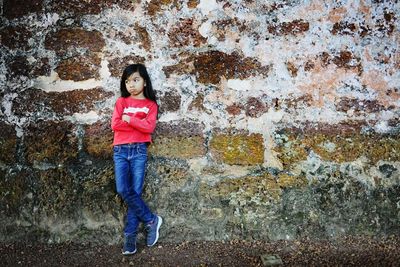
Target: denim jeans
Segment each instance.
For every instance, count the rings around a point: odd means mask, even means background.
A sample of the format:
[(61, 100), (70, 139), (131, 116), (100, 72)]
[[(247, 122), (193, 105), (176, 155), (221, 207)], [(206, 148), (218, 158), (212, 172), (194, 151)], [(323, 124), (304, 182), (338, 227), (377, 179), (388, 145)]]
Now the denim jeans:
[(146, 224), (152, 221), (155, 217), (141, 197), (142, 193), (147, 162), (147, 143), (134, 143), (132, 144), (115, 145), (113, 148), (114, 156), (116, 188), (117, 192), (127, 204), (128, 208), (125, 227), (124, 231), (125, 235), (136, 233), (139, 223), (142, 222)]

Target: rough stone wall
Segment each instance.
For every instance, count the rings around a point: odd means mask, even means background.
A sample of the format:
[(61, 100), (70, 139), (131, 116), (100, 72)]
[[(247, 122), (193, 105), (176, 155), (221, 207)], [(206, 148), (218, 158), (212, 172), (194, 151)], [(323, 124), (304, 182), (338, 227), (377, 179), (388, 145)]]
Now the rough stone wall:
[(145, 195), (151, 207), (166, 219), (161, 237), (173, 241), (200, 239), (264, 239), (333, 237), (345, 234), (377, 235), (398, 234), (400, 229), (400, 133), (399, 116), (400, 96), (399, 1), (368, 0), (352, 1), (294, 1), (150, 0), (135, 1), (103, 0), (80, 1), (76, 0), (3, 0), (1, 12), (0, 99), (1, 152), (0, 156), (1, 240), (34, 239), (51, 242), (69, 241), (115, 242), (120, 240), (125, 207), (115, 192), (111, 147), (112, 133), (109, 126), (114, 102), (119, 95), (119, 78), (125, 65), (135, 62), (146, 62), (159, 98), (160, 116), (150, 153)]

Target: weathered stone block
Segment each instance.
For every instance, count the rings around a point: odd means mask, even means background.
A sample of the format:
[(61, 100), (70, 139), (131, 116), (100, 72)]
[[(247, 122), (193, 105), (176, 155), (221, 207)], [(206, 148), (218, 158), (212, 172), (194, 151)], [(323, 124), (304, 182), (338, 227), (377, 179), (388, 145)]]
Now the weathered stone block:
[(352, 98), (342, 97), (338, 103), (336, 105), (336, 109), (339, 111), (346, 112), (352, 109), (354, 113), (358, 114), (362, 112), (370, 113), (377, 112), (378, 112), (384, 109), (385, 107), (376, 100), (365, 100)]
[(192, 122), (183, 121), (179, 121), (173, 124), (169, 123), (159, 123), (156, 128), (156, 132), (154, 136), (154, 142), (149, 149), (149, 153), (155, 156), (167, 157), (173, 158), (186, 159), (204, 156), (205, 154), (205, 149), (203, 133), (203, 126)]
[(246, 110), (245, 114), (250, 117), (256, 118), (261, 116), (262, 115), (266, 112), (267, 112), (268, 108), (259, 98), (251, 97), (249, 97), (245, 105), (245, 110)]
[(185, 19), (180, 19), (179, 23), (172, 27), (170, 31), (168, 32), (168, 36), (170, 40), (171, 46), (176, 47), (183, 47), (191, 45), (195, 47), (198, 47), (205, 43), (207, 39), (200, 34), (198, 30), (198, 26), (194, 23), (193, 18), (187, 18)]
[(278, 184), (280, 188), (289, 188), (300, 187), (304, 187), (309, 183), (304, 175), (296, 176), (285, 173), (279, 173), (277, 179), (277, 184)]
[(26, 50), (29, 48), (28, 39), (32, 37), (32, 33), (27, 29), (23, 27), (19, 26), (7, 26), (0, 31), (2, 45), (3, 45), (11, 49), (21, 49)]
[(45, 39), (45, 48), (48, 49), (53, 50), (59, 55), (64, 55), (70, 51), (74, 51), (79, 48), (85, 48), (91, 52), (101, 52), (105, 45), (105, 41), (103, 38), (101, 33), (97, 31), (88, 31), (84, 29), (78, 28), (64, 28), (52, 33), (48, 34)]
[(284, 108), (291, 109), (295, 109), (295, 110), (308, 107), (312, 105), (313, 101), (313, 99), (312, 95), (308, 94), (306, 94), (299, 97), (293, 97), (286, 99), (283, 100), (275, 99), (275, 103), (274, 106), (275, 108), (279, 108), (280, 106), (284, 106)]
[(275, 177), (267, 173), (257, 176), (247, 176), (242, 178), (230, 179), (225, 179), (213, 185), (206, 184), (204, 182), (200, 184), (199, 193), (201, 198), (208, 199), (214, 201), (220, 200), (236, 207), (243, 207), (251, 205), (260, 206), (269, 206), (273, 202), (279, 199), (282, 191)]
[(273, 34), (276, 35), (287, 35), (291, 34), (292, 35), (296, 35), (305, 32), (309, 30), (309, 22), (303, 21), (305, 20), (299, 19), (301, 20), (295, 20), (291, 22), (284, 22), (280, 24), (276, 25), (272, 25), (268, 26), (268, 31)]
[[(306, 127), (302, 129), (294, 128), (287, 129), (277, 135), (278, 144), (275, 150), (278, 154), (278, 158), (282, 161), (283, 165), (287, 167), (299, 161), (305, 160), (310, 150), (319, 155), (323, 160), (336, 162), (340, 163), (353, 161), (362, 156), (366, 157), (374, 164), (380, 160), (397, 161), (400, 159), (400, 144), (398, 136), (384, 135), (376, 133), (368, 134), (362, 134), (358, 125), (346, 125), (342, 124), (336, 125), (326, 125), (320, 124), (314, 128)], [(349, 132), (349, 127), (354, 129)]]
[(113, 137), (113, 133), (111, 129), (110, 121), (102, 122), (101, 121), (94, 124), (85, 127), (84, 146), (87, 152), (92, 156), (98, 158), (108, 159), (112, 159), (113, 152), (112, 149)]
[(298, 67), (292, 62), (287, 62), (286, 65), (289, 72), (291, 76), (292, 77), (296, 77), (298, 72)]
[(361, 75), (363, 71), (363, 67), (361, 63), (361, 59), (360, 58), (355, 56), (352, 52), (345, 50), (341, 50), (343, 51), (339, 51), (334, 54), (330, 54), (327, 52), (322, 52), (319, 56), (322, 62), (323, 66), (326, 66), (330, 64), (334, 64), (339, 68), (343, 68), (348, 70), (352, 70), (356, 71), (359, 75)]
[(31, 13), (37, 13), (41, 11), (42, 11), (43, 5), (43, 0), (34, 0), (30, 1), (16, 0), (4, 0), (3, 5), (3, 13), (6, 18), (11, 19), (18, 18), (27, 15)]
[(173, 0), (162, 0), (160, 1), (152, 0), (148, 3), (147, 8), (147, 10), (148, 14), (152, 17), (156, 15), (157, 13), (161, 11), (163, 6), (169, 5), (173, 3), (175, 1)]
[(50, 12), (63, 13), (71, 13), (75, 15), (98, 14), (105, 8), (106, 8), (119, 1), (113, 0), (93, 0), (89, 1), (71, 0), (62, 0), (60, 1), (52, 2), (48, 5), (46, 9)]
[(32, 72), (34, 76), (50, 76), (51, 72), (51, 67), (49, 63), (49, 58), (39, 58), (35, 63), (33, 67), (33, 71)]
[(118, 195), (116, 191), (115, 185), (114, 166), (111, 160), (100, 164), (95, 164), (92, 166), (86, 166), (87, 170), (81, 172), (84, 176), (84, 180), (82, 183), (82, 193), (81, 197), (82, 201), (84, 216), (93, 223), (98, 222), (104, 222), (108, 216), (112, 216), (116, 219), (120, 217), (125, 211), (126, 207), (123, 203), (123, 201)]
[(92, 54), (89, 56), (79, 56), (71, 58), (61, 61), (55, 70), (58, 74), (61, 79), (66, 80), (80, 81), (90, 79), (92, 78), (97, 79), (100, 77), (99, 72), (101, 62), (101, 58), (96, 54)]
[(124, 70), (128, 65), (133, 64), (141, 63), (145, 63), (145, 58), (138, 56), (126, 56), (128, 57), (119, 58), (115, 58), (109, 61), (108, 67), (111, 73), (111, 76), (116, 77), (121, 77)]
[(38, 89), (28, 89), (20, 93), (17, 98), (14, 99), (12, 110), (16, 115), (23, 116), (32, 115), (39, 116), (45, 113), (49, 113), (54, 112), (61, 115), (71, 115), (75, 113), (85, 113), (95, 109), (97, 103), (105, 100), (114, 94), (111, 92), (107, 92), (99, 88), (85, 90), (81, 89), (63, 92), (48, 92), (48, 93)]
[(187, 159), (204, 156), (205, 155), (204, 142), (204, 138), (199, 136), (195, 137), (185, 137), (181, 136), (172, 138), (170, 137), (157, 137), (154, 142), (154, 144), (150, 147), (149, 152), (151, 155), (172, 158)]
[(28, 173), (24, 171), (13, 172), (0, 170), (0, 197), (2, 200), (0, 203), (1, 211), (1, 215), (12, 216), (12, 217), (17, 216), (20, 212), (20, 210), (24, 205), (27, 199), (27, 196), (30, 192), (29, 188)]
[[(228, 34), (232, 39), (232, 33), (240, 32), (244, 33), (245, 31), (247, 34), (253, 36), (258, 34), (253, 31), (254, 27), (249, 26), (246, 22), (235, 17), (236, 18), (222, 19), (218, 20), (213, 23), (213, 27), (215, 27), (213, 34), (218, 40), (218, 41), (222, 42), (226, 40)], [(230, 5), (228, 2), (226, 5)]]
[(204, 95), (200, 93), (199, 92), (190, 104), (189, 103), (188, 110), (190, 111), (195, 110), (209, 113), (210, 112), (204, 105)]
[(192, 8), (190, 9), (196, 8), (200, 1), (201, 0), (189, 0), (187, 4), (188, 8)]
[[(153, 163), (150, 168), (149, 175), (155, 176), (157, 180), (163, 185), (160, 191), (160, 195), (167, 196), (169, 192), (179, 190), (183, 187), (189, 183), (192, 178), (189, 172), (189, 167), (186, 161), (178, 160), (170, 160), (166, 159), (168, 160), (163, 160), (155, 162), (151, 162)], [(157, 187), (157, 183), (153, 186)]]
[(396, 27), (396, 22), (397, 18), (395, 13), (386, 9), (382, 12), (376, 13), (372, 21), (363, 20), (363, 19), (350, 18), (346, 18), (342, 20), (335, 23), (332, 28), (331, 33), (335, 35), (345, 35), (358, 36), (362, 38), (368, 36), (374, 35), (381, 36), (387, 36), (391, 35)]
[(214, 159), (218, 161), (226, 164), (237, 165), (253, 165), (262, 164), (264, 160), (264, 151), (263, 136), (260, 134), (251, 134), (241, 133), (237, 134), (225, 133), (215, 133), (210, 142), (210, 152)]
[(256, 59), (250, 58), (244, 58), (237, 53), (228, 54), (218, 51), (211, 51), (207, 52), (201, 53), (197, 55), (189, 55), (188, 58), (184, 59), (179, 63), (177, 65), (164, 67), (163, 69), (168, 78), (172, 73), (183, 74), (191, 74), (196, 76), (198, 82), (206, 84), (218, 84), (223, 76), (227, 79), (245, 79), (255, 75), (267, 76), (270, 68), (269, 66), (262, 66)]
[(0, 162), (8, 164), (12, 164), (16, 162), (17, 138), (15, 128), (11, 125), (7, 124), (4, 122), (0, 122), (0, 129), (1, 133), (0, 140), (0, 145), (1, 151), (0, 158)]
[(160, 99), (159, 113), (170, 112), (175, 112), (179, 110), (180, 109), (181, 101), (181, 95), (177, 92), (173, 91), (175, 92), (166, 92)]
[(242, 104), (238, 103), (235, 103), (226, 107), (226, 112), (227, 110), (228, 114), (235, 116), (239, 115), (245, 108)]
[(214, 84), (218, 84), (223, 75), (226, 79), (244, 79), (255, 75), (266, 76), (269, 71), (269, 66), (262, 66), (257, 60), (250, 58), (241, 58), (238, 54), (234, 53), (230, 55), (217, 51), (210, 51), (195, 57), (193, 63), (196, 76), (198, 78), (198, 82), (207, 84), (209, 83)]
[(78, 145), (77, 138), (74, 131), (74, 127), (72, 123), (64, 121), (59, 122), (51, 121), (41, 121), (37, 123), (32, 123), (27, 126), (25, 133), (25, 144), (27, 160), (31, 164), (38, 162), (44, 162), (48, 163), (59, 164), (76, 159), (78, 151)]
[(16, 76), (29, 76), (29, 74), (32, 68), (28, 62), (27, 58), (24, 56), (17, 56), (13, 58), (11, 62), (8, 63), (9, 73), (7, 74), (13, 78)]
[(134, 28), (138, 36), (138, 41), (141, 42), (142, 47), (146, 50), (149, 51), (151, 50), (151, 39), (149, 34), (146, 28), (142, 27), (138, 24), (136, 23)]
[(332, 29), (331, 32), (332, 34), (336, 35), (340, 34), (341, 35), (354, 35), (358, 27), (357, 27), (355, 23), (351, 23), (346, 21), (341, 21), (334, 24)]
[(79, 203), (78, 185), (77, 182), (71, 174), (66, 169), (52, 169), (37, 172), (39, 186), (35, 198), (37, 202), (36, 207), (40, 215), (43, 215), (49, 217), (56, 217), (60, 220), (63, 218), (72, 218), (79, 209), (76, 208)]

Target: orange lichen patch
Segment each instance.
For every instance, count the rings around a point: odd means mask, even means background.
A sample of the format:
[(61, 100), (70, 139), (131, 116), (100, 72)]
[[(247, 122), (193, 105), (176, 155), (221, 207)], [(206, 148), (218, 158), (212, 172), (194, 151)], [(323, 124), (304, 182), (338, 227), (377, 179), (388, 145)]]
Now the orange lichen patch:
[(371, 10), (369, 6), (365, 5), (365, 1), (364, 0), (360, 0), (359, 9), (360, 13), (363, 13), (368, 21), (369, 18), (370, 20)]
[[(312, 2), (307, 4), (308, 5), (299, 6), (299, 10), (296, 12), (297, 16), (301, 18), (305, 18), (310, 17), (310, 14), (321, 13), (325, 12), (325, 8), (323, 4), (320, 4), (324, 2), (318, 0), (314, 0), (309, 2)], [(285, 6), (280, 4), (280, 8), (284, 7)], [(285, 3), (288, 4), (288, 3), (289, 2)], [(275, 6), (277, 5), (275, 4), (274, 4)]]
[[(400, 99), (400, 97), (399, 93), (394, 91), (390, 94), (391, 91), (387, 81), (385, 79), (385, 74), (377, 70), (370, 70), (362, 75), (361, 80), (362, 84), (376, 91), (378, 95), (378, 96), (377, 100), (387, 107), (391, 105), (394, 101)], [(389, 96), (388, 94), (389, 91)]]
[(370, 53), (370, 50), (366, 47), (364, 50), (364, 59), (369, 62), (372, 62), (373, 60), (373, 58)]
[(188, 8), (189, 8), (191, 9), (196, 8), (200, 1), (198, 0), (189, 0), (187, 4)]
[(345, 7), (341, 7), (339, 8), (335, 8), (329, 12), (328, 19), (330, 21), (333, 23), (336, 23), (340, 21), (344, 16), (347, 12), (347, 9)]
[(286, 173), (282, 173), (278, 175), (278, 179), (277, 182), (280, 188), (285, 188), (302, 187), (307, 185), (307, 180), (305, 176), (296, 176), (290, 175)]
[(213, 137), (210, 142), (210, 149), (211, 153), (215, 159), (217, 161), (233, 165), (253, 165), (262, 164), (264, 160), (264, 149), (263, 138), (261, 134), (252, 134), (248, 135), (244, 134), (232, 134), (226, 133), (224, 134), (218, 134)]
[(343, 81), (353, 76), (358, 72), (352, 69), (337, 68), (329, 64), (327, 68), (323, 68), (321, 62), (317, 61), (315, 67), (310, 71), (310, 75), (306, 82), (302, 82), (298, 84), (298, 88), (305, 94), (309, 94), (314, 95), (313, 92), (318, 91), (319, 98), (314, 100), (312, 104), (321, 107), (324, 105), (324, 97), (332, 101), (336, 98), (336, 94), (335, 90), (341, 83)]
[(149, 155), (155, 156), (176, 159), (190, 159), (205, 156), (206, 152), (204, 144), (204, 137), (200, 136), (191, 136), (185, 137), (181, 136), (171, 137), (157, 136), (154, 140), (153, 144), (149, 148)]

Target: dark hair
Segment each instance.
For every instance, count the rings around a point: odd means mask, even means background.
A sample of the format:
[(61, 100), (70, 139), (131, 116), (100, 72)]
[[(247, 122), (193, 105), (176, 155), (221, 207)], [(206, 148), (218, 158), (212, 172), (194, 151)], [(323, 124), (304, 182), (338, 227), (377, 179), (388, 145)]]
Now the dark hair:
[(155, 102), (156, 102), (156, 96), (152, 86), (150, 78), (145, 66), (142, 64), (131, 64), (126, 67), (123, 72), (120, 85), (121, 96), (125, 98), (130, 96), (130, 94), (127, 89), (126, 86), (126, 81), (133, 73), (138, 72), (141, 77), (145, 80), (146, 85), (143, 92), (145, 97)]

